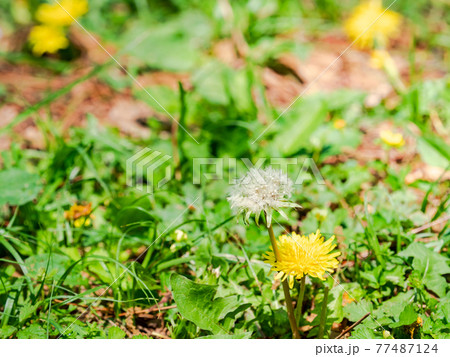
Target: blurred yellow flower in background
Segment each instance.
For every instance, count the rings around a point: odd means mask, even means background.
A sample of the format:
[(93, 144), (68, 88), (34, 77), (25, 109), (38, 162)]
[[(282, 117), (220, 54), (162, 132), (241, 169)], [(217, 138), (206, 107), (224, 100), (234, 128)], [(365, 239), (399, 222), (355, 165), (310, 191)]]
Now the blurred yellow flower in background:
[(352, 13), (345, 23), (344, 26), (345, 31), (352, 40), (356, 40), (356, 44), (361, 48), (372, 48), (376, 45), (381, 46), (385, 46), (390, 38), (398, 32), (401, 19), (401, 16), (397, 13), (389, 10), (385, 10), (382, 6), (382, 1), (374, 0), (370, 0), (362, 3), (354, 8)]
[(39, 6), (37, 10), (35, 15), (36, 19), (40, 22), (48, 25), (59, 26), (67, 26), (71, 24), (76, 18), (81, 16), (88, 12), (89, 7), (87, 0), (58, 0), (59, 4), (55, 2), (52, 4), (43, 4)]
[(340, 130), (338, 129), (343, 129), (346, 125), (346, 124), (345, 120), (341, 119), (338, 119), (333, 122), (333, 124), (334, 128)]
[(324, 276), (326, 272), (331, 272), (337, 267), (339, 263), (336, 257), (340, 255), (340, 252), (330, 253), (337, 246), (332, 244), (334, 239), (334, 235), (324, 243), (324, 238), (321, 234), (319, 229), (316, 233), (312, 233), (308, 237), (299, 235), (294, 232), (290, 235), (283, 235), (279, 237), (277, 244), (279, 260), (276, 260), (273, 250), (266, 252), (264, 256), (265, 262), (272, 265), (271, 270), (279, 272), (275, 278), (283, 281), (289, 277), (289, 286), (293, 288), (294, 278), (301, 279), (304, 275), (308, 275), (324, 280)]
[(45, 53), (49, 53), (51, 54), (55, 53), (59, 50), (68, 47), (69, 42), (65, 35), (64, 30), (60, 27), (51, 26), (45, 25), (39, 25), (33, 27), (30, 32), (29, 37), (29, 41), (31, 45), (33, 54), (40, 56)]
[(400, 147), (404, 145), (404, 139), (402, 134), (400, 133), (395, 133), (390, 130), (382, 130), (380, 133), (380, 137), (382, 141), (386, 144), (390, 146), (396, 147)]
[(74, 221), (74, 227), (79, 228), (85, 226), (90, 226), (91, 224), (91, 219), (86, 217), (82, 217)]
[(75, 204), (71, 206), (69, 210), (64, 212), (64, 219), (73, 221), (75, 227), (79, 228), (83, 226), (87, 226), (91, 224), (91, 219), (96, 218), (91, 214), (92, 210), (92, 204), (90, 203), (86, 205), (81, 205)]
[(43, 24), (33, 27), (29, 35), (28, 39), (32, 47), (32, 51), (34, 55), (40, 56), (46, 53), (54, 54), (61, 49), (68, 47), (69, 42), (65, 35), (64, 27), (69, 25), (78, 17), (83, 15), (89, 10), (88, 0), (60, 0), (59, 2), (53, 1), (53, 4), (41, 4), (38, 8), (35, 14), (35, 19)]

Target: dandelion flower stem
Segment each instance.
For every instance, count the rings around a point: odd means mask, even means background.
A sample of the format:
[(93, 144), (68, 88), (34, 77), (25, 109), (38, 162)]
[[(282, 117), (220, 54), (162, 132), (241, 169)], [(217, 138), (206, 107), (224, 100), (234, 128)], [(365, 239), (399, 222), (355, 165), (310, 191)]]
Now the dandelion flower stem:
[[(294, 311), (292, 301), (289, 290), (288, 279), (282, 281), (285, 298), (287, 311), (291, 329), (295, 339), (300, 339), (300, 335), (298, 329)], [(271, 224), (268, 228), (270, 239), (274, 252), (276, 260), (278, 259), (279, 253), (276, 241), (273, 230), (272, 226)]]
[(278, 258), (279, 254), (278, 248), (275, 236), (273, 230), (272, 226), (271, 224), (268, 228), (268, 230), (272, 247), (274, 251), (275, 257)]
[(300, 335), (297, 326), (297, 322), (296, 322), (294, 310), (291, 297), (290, 294), (288, 282), (289, 281), (285, 280), (282, 283), (285, 296), (287, 312), (292, 332), (295, 339), (300, 339)]
[(300, 289), (298, 297), (297, 304), (295, 312), (296, 321), (297, 321), (299, 325), (302, 314), (302, 308), (305, 291), (306, 283), (305, 285), (306, 279), (306, 278), (307, 277), (303, 276), (300, 282)]
[(325, 326), (326, 324), (327, 306), (328, 294), (329, 290), (328, 286), (326, 286), (324, 292), (324, 297), (323, 297), (321, 313), (320, 318), (320, 322), (318, 335), (318, 339), (322, 339), (324, 335)]

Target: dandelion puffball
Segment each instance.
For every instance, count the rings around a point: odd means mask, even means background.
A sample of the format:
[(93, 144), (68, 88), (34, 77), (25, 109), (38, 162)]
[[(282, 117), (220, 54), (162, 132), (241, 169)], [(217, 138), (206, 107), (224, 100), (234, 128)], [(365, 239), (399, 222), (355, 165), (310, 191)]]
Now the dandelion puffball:
[(237, 182), (228, 198), (232, 209), (236, 210), (238, 214), (245, 213), (244, 220), (247, 223), (251, 215), (255, 215), (256, 222), (258, 223), (261, 213), (264, 212), (266, 216), (266, 221), (267, 227), (271, 226), (273, 210), (278, 211), (283, 217), (287, 218), (286, 214), (280, 209), (284, 207), (301, 207), (295, 203), (289, 201), (293, 190), (293, 182), (280, 170), (276, 170), (270, 167), (263, 169), (250, 169), (248, 173)]

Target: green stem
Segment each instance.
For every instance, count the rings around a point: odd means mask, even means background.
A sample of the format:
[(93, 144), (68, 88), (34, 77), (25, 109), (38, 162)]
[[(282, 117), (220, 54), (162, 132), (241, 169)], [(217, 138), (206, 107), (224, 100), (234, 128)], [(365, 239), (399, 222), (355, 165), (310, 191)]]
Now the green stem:
[(290, 290), (288, 281), (287, 279), (282, 282), (285, 298), (287, 311), (290, 324), (294, 339), (299, 339), (301, 338), (298, 329), (294, 311), (293, 304), (290, 294)]
[(298, 297), (297, 304), (295, 312), (296, 321), (300, 324), (300, 320), (302, 315), (302, 308), (305, 291), (306, 283), (305, 285), (306, 280), (306, 276), (303, 276), (300, 283), (300, 289)]
[(318, 336), (319, 339), (322, 339), (323, 337), (326, 323), (327, 307), (328, 294), (329, 290), (328, 286), (326, 286), (324, 292), (324, 297), (323, 299), (321, 312), (319, 329)]
[[(300, 335), (297, 326), (292, 300), (290, 294), (289, 287), (287, 278), (282, 283), (285, 297), (287, 312), (292, 332), (295, 339), (300, 339)], [(268, 228), (269, 235), (274, 252), (275, 257), (278, 261), (279, 253), (278, 248), (274, 234), (271, 224)]]

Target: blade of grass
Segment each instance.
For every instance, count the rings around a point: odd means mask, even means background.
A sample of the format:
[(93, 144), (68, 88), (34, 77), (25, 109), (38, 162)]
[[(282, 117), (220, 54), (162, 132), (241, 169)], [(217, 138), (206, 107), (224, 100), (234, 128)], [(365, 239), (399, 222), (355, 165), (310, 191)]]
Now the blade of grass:
[(34, 291), (32, 282), (28, 274), (28, 270), (22, 258), (18, 252), (15, 249), (4, 237), (5, 236), (0, 236), (0, 241), (3, 245), (11, 254), (16, 260), (16, 262), (20, 267), (22, 271), (27, 282), (27, 284), (31, 294), (34, 294)]
[(1, 326), (3, 327), (7, 325), (9, 320), (10, 316), (12, 316), (12, 310), (19, 297), (24, 282), (24, 278), (19, 278), (15, 283), (11, 290), (16, 293), (13, 296), (13, 293), (8, 294), (8, 297), (5, 303), (2, 316)]
[(47, 317), (47, 340), (49, 337), (49, 331), (50, 321), (50, 317), (52, 306), (53, 295), (55, 284), (55, 280), (53, 279), (51, 292), (50, 296), (48, 312)]

